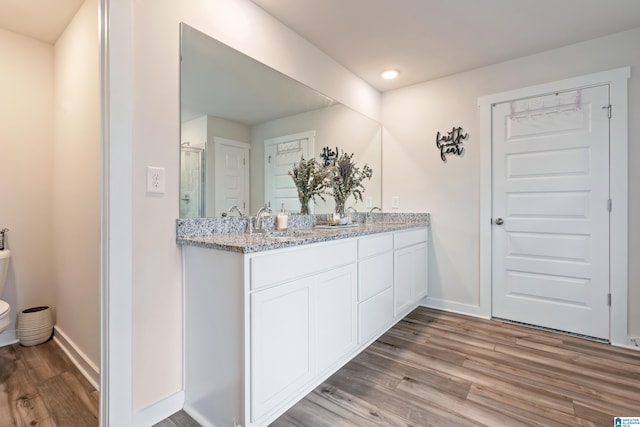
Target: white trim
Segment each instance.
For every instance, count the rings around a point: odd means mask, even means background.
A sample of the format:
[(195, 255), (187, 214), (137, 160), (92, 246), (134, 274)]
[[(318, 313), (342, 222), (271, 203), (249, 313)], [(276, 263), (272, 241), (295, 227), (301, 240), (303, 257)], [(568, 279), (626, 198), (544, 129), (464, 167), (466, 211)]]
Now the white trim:
[(55, 326), (53, 340), (69, 358), (82, 374), (91, 384), (95, 389), (99, 391), (99, 369), (78, 347), (58, 326)]
[(187, 403), (185, 403), (184, 410), (191, 418), (198, 423), (203, 427), (223, 427), (221, 426), (217, 426), (210, 421), (210, 420), (194, 407)]
[(628, 335), (628, 193), (628, 81), (631, 71), (629, 66), (616, 69), (490, 95), (479, 97), (478, 102), (480, 109), (480, 298), (480, 312), (491, 314), (491, 202), (492, 198), (491, 121), (491, 108), (493, 104), (576, 88), (595, 86), (609, 84), (613, 111), (610, 130), (610, 192), (614, 207), (610, 217), (610, 288), (612, 295), (610, 329), (610, 340), (613, 345), (626, 346), (630, 341)]
[(611, 333), (610, 340), (612, 344), (621, 345), (628, 342), (628, 248), (628, 80), (630, 76), (630, 67), (618, 69), (615, 76), (610, 75), (610, 91), (612, 111), (610, 134), (610, 196), (612, 200), (612, 210), (610, 218), (610, 279), (612, 299), (611, 304)]
[(251, 146), (249, 143), (247, 143), (235, 140), (219, 137), (216, 136), (212, 139), (214, 139), (214, 144), (221, 144), (233, 146), (239, 148), (250, 150)]
[(640, 351), (640, 336), (629, 336), (627, 342), (627, 347), (628, 347), (635, 350)]
[(183, 408), (184, 398), (184, 391), (181, 390), (136, 412), (133, 417), (133, 421), (132, 425), (137, 426), (152, 426), (158, 423), (179, 411)]
[(132, 224), (132, 100), (133, 96), (132, 13), (131, 2), (124, 0), (100, 0), (101, 158), (101, 332), (100, 389), (100, 426), (105, 427), (112, 426), (127, 427), (132, 426), (133, 378), (132, 366), (133, 346), (133, 305)]
[(420, 306), (429, 308), (461, 314), (480, 318), (489, 319), (491, 318), (490, 314), (486, 315), (480, 306), (460, 303), (431, 297), (427, 296), (421, 301)]
[(14, 343), (18, 343), (19, 341), (16, 336), (15, 327), (13, 326), (13, 322), (11, 322), (11, 323), (8, 328), (8, 329), (1, 333), (0, 334), (0, 347), (2, 347), (14, 344)]
[[(315, 139), (316, 131), (314, 130), (278, 137), (270, 138), (264, 140), (264, 196), (265, 201), (270, 200), (270, 175), (267, 171), (269, 170), (269, 147), (280, 143), (303, 139), (308, 139), (308, 157), (310, 158), (314, 156), (315, 152)], [(313, 213), (313, 202), (309, 207), (311, 213)]]

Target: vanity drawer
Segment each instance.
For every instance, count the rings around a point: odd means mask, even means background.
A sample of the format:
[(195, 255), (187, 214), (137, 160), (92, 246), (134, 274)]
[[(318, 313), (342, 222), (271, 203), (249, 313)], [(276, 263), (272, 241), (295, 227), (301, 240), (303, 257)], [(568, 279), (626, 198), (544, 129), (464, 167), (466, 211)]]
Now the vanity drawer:
[(386, 234), (363, 237), (358, 240), (358, 255), (360, 259), (383, 252), (389, 251), (393, 249), (393, 235), (390, 233), (384, 233)]
[(256, 256), (250, 259), (250, 289), (254, 290), (306, 276), (356, 262), (357, 258), (357, 248), (355, 239), (338, 242), (325, 243), (315, 246), (306, 246), (293, 248), (282, 251), (270, 251)]
[(420, 228), (404, 231), (396, 232), (394, 238), (394, 249), (397, 249), (406, 247), (425, 242), (427, 241), (427, 228)]
[(362, 260), (358, 262), (358, 301), (361, 302), (368, 299), (393, 285), (393, 252), (387, 252)]
[(358, 343), (361, 344), (373, 337), (376, 333), (380, 332), (385, 328), (391, 325), (394, 317), (393, 289), (389, 288), (381, 293), (358, 305)]

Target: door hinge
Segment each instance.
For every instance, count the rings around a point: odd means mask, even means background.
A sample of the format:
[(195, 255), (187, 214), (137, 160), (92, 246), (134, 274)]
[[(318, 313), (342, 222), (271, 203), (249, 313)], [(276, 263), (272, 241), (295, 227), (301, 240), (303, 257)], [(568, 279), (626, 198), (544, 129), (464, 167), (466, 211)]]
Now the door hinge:
[(270, 165), (271, 161), (272, 156), (270, 154), (268, 157), (268, 162)]
[(603, 106), (602, 109), (607, 109), (608, 118), (611, 118), (612, 116), (612, 105), (610, 104)]
[(611, 306), (612, 297), (611, 293), (608, 293), (607, 296), (607, 305), (610, 306)]
[(607, 208), (609, 212), (612, 212), (612, 199), (608, 199), (607, 204)]

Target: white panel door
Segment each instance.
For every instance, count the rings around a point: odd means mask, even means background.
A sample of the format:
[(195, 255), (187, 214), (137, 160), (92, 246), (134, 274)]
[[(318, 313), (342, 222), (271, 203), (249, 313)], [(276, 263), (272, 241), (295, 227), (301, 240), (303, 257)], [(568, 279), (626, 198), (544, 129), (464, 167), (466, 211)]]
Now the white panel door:
[[(300, 204), (296, 187), (291, 177), (288, 173), (302, 158), (309, 159), (313, 156), (315, 131), (310, 131), (298, 134), (279, 137), (265, 140), (265, 202), (268, 202), (273, 209), (279, 211), (283, 202), (287, 211), (294, 212), (300, 212)], [(309, 206), (313, 214), (313, 202)]]
[(498, 104), (493, 108), (493, 228), (492, 315), (497, 317), (605, 339), (609, 339), (609, 309), (608, 304), (609, 282), (609, 122), (608, 112), (609, 86), (599, 86)]
[(249, 182), (249, 145), (245, 143), (215, 137), (215, 216), (219, 216), (223, 213), (225, 213), (233, 206), (237, 206), (243, 211), (248, 210)]

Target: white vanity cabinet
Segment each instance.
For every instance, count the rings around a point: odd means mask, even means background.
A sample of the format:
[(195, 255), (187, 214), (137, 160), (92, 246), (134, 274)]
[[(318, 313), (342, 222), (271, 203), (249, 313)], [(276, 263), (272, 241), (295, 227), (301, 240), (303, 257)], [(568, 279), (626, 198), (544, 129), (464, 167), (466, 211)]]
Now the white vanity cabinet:
[(257, 274), (255, 266), (272, 261), (277, 268), (278, 261), (291, 255), (295, 257), (301, 276), (284, 282), (277, 282), (250, 292), (250, 368), (251, 422), (258, 422), (285, 403), (299, 395), (312, 380), (333, 367), (351, 353), (357, 345), (356, 322), (356, 302), (357, 280), (355, 241), (348, 241), (316, 247), (298, 248), (295, 254), (280, 253), (252, 259), (251, 274), (252, 278)]
[(362, 237), (358, 241), (358, 342), (365, 343), (390, 325), (394, 318), (393, 285), (394, 258), (393, 253), (393, 233), (384, 233), (384, 234)]
[(204, 426), (254, 427), (267, 425), (311, 391), (399, 320), (398, 312), (412, 309), (426, 292), (426, 251), (426, 227), (347, 238), (246, 254), (187, 245), (183, 247), (185, 340), (185, 410)]
[(427, 262), (428, 258), (427, 239), (427, 228), (419, 228), (421, 229), (409, 230), (395, 233), (394, 238), (394, 283), (395, 317), (403, 316), (415, 307), (415, 303), (427, 295), (428, 285), (428, 271)]

